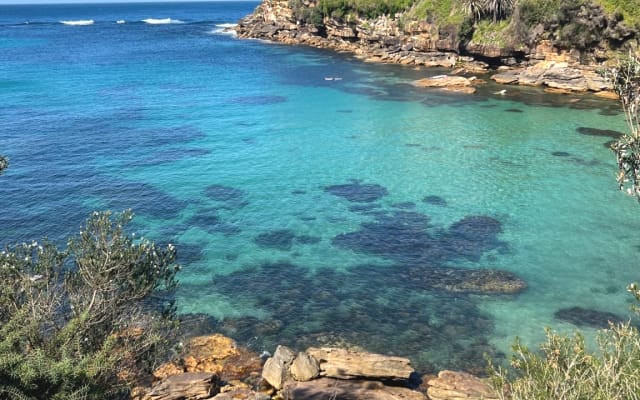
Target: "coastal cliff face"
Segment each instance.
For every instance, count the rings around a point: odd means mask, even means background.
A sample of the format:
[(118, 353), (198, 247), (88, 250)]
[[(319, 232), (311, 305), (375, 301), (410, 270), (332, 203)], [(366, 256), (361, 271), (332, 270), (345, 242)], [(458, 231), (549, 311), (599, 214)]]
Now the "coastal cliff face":
[[(372, 19), (353, 17), (348, 20), (325, 17), (320, 24), (307, 24), (298, 17), (289, 0), (264, 0), (253, 13), (240, 21), (236, 29), (239, 37), (246, 38), (258, 38), (292, 44), (304, 44), (316, 47), (325, 48), (354, 53), (358, 57), (372, 61), (447, 67), (454, 66), (460, 58), (458, 50), (461, 42), (455, 37), (442, 37), (437, 26), (423, 21), (413, 21), (404, 26), (399, 18), (383, 16)], [(317, 10), (317, 1), (309, 0), (302, 5), (308, 10)]]
[[(612, 58), (621, 51), (637, 48), (637, 31), (621, 21), (622, 16), (608, 15), (597, 3), (567, 4), (553, 18), (537, 23), (517, 8), (509, 19), (494, 22), (486, 19), (457, 18), (457, 23), (430, 18), (418, 18), (411, 9), (393, 16), (383, 15), (371, 18), (360, 17), (358, 13), (329, 13), (319, 0), (264, 0), (253, 13), (240, 21), (236, 29), (238, 37), (264, 39), (290, 44), (302, 44), (352, 53), (365, 61), (403, 64), (408, 65), (449, 67), (462, 66), (467, 73), (485, 72), (488, 67), (507, 66), (516, 70), (506, 80), (503, 75), (496, 80), (500, 83), (515, 83), (546, 86), (575, 91), (599, 91), (608, 88), (596, 75), (595, 69)], [(547, 74), (539, 73), (542, 68), (536, 65), (543, 61)], [(527, 77), (532, 73), (537, 74), (535, 80)], [(453, 7), (451, 15), (457, 10)]]

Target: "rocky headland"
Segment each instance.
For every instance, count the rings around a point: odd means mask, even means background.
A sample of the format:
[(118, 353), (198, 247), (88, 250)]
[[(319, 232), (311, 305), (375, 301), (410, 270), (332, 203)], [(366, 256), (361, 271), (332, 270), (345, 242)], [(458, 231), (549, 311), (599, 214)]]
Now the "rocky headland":
[[(577, 31), (589, 33), (575, 36), (576, 43), (567, 43), (566, 27), (551, 25), (540, 23), (529, 32), (521, 33), (523, 23), (514, 23), (515, 17), (507, 24), (474, 23), (475, 31), (481, 31), (488, 26), (495, 30), (488, 34), (464, 33), (467, 19), (457, 25), (417, 18), (410, 11), (374, 17), (362, 17), (355, 13), (337, 17), (320, 12), (321, 0), (264, 0), (253, 13), (240, 21), (235, 29), (238, 37), (262, 39), (288, 44), (313, 46), (352, 54), (365, 62), (392, 63), (418, 67), (451, 67), (451, 75), (470, 76), (483, 73), (492, 73), (491, 78), (498, 83), (542, 86), (555, 93), (594, 92), (604, 97), (615, 97), (608, 82), (597, 72), (623, 52), (637, 48), (637, 31), (620, 21), (622, 17), (608, 14), (597, 4), (585, 5), (569, 11), (570, 25)], [(465, 82), (454, 76), (434, 82), (415, 82), (420, 86), (433, 86), (465, 93), (474, 93), (473, 85), (481, 82)], [(504, 38), (515, 35), (521, 39), (508, 40)]]

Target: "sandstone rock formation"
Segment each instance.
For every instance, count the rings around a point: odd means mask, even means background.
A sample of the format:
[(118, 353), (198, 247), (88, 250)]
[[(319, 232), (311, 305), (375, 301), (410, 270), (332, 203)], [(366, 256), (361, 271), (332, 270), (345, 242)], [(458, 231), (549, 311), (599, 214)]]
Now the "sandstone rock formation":
[(467, 373), (446, 370), (440, 372), (437, 377), (428, 381), (429, 386), (427, 393), (431, 400), (497, 400), (498, 397), (494, 390), (489, 386), (487, 382)]
[(382, 382), (357, 380), (341, 380), (326, 378), (322, 378), (306, 382), (288, 382), (283, 391), (284, 397), (291, 400), (315, 400), (338, 399), (389, 400), (425, 400), (425, 396), (421, 393), (408, 388), (382, 385)]
[(294, 359), (295, 354), (292, 350), (285, 346), (278, 346), (272, 357), (268, 358), (265, 363), (262, 372), (262, 377), (272, 386), (276, 389), (280, 389), (289, 375), (289, 367)]
[(421, 79), (414, 82), (414, 85), (420, 87), (430, 87), (450, 91), (471, 94), (475, 92), (475, 89), (472, 85), (472, 79), (460, 76), (439, 75), (433, 77)]
[(406, 358), (380, 355), (371, 353), (359, 352), (344, 349), (334, 348), (308, 348), (307, 353), (319, 362), (321, 376), (331, 377), (343, 379), (362, 378), (394, 380), (407, 380), (414, 371), (410, 364), (410, 360)]
[[(494, 65), (505, 65), (518, 68), (512, 71), (498, 73), (492, 77), (497, 83), (531, 85), (578, 92), (592, 91), (598, 93), (605, 90), (605, 96), (612, 97), (608, 83), (597, 74), (594, 66), (604, 55), (586, 57), (582, 52), (576, 49), (558, 49), (551, 40), (541, 40), (541, 32), (532, 32), (538, 39), (527, 48), (516, 51), (510, 47), (484, 43), (462, 43), (457, 34), (453, 34), (443, 27), (426, 21), (403, 19), (401, 15), (380, 17), (369, 19), (353, 16), (346, 20), (324, 17), (320, 26), (305, 23), (298, 18), (289, 0), (264, 0), (253, 13), (240, 21), (235, 30), (240, 38), (259, 38), (290, 44), (301, 44), (351, 53), (366, 62), (391, 63), (432, 67), (453, 67), (462, 64), (469, 67), (465, 73), (480, 73), (484, 68), (475, 68), (483, 63), (473, 59), (491, 60)], [(445, 85), (442, 89), (471, 94), (475, 89), (468, 85)], [(317, 0), (304, 0), (306, 10), (314, 10), (317, 6)], [(628, 31), (623, 37), (628, 38), (634, 36)], [(592, 65), (582, 65), (583, 60), (589, 61)]]
[(176, 375), (172, 375), (167, 377), (154, 386), (145, 398), (145, 400), (195, 400), (211, 398), (219, 389), (216, 376), (212, 373), (198, 372), (192, 372)]

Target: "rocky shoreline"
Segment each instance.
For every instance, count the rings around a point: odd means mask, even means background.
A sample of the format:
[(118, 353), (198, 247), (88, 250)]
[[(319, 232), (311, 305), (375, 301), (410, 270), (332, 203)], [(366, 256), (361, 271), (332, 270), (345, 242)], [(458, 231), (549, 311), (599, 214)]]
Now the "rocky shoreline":
[(191, 338), (185, 347), (185, 352), (182, 357), (159, 367), (147, 381), (133, 390), (132, 400), (145, 400), (211, 399), (220, 400), (267, 400), (286, 399), (290, 400), (337, 399), (398, 400), (456, 400), (460, 399), (477, 400), (495, 400), (499, 397), (486, 380), (464, 372), (444, 370), (435, 375), (418, 375), (407, 358), (370, 353), (339, 348), (311, 348), (297, 353), (285, 346), (278, 346), (273, 355), (263, 354), (259, 355), (239, 346), (231, 339), (218, 334)]
[[(383, 16), (371, 20), (361, 19), (345, 22), (326, 17), (321, 27), (305, 24), (297, 20), (288, 0), (264, 0), (253, 13), (242, 19), (235, 28), (238, 37), (268, 40), (291, 45), (304, 45), (352, 54), (365, 62), (390, 63), (418, 67), (440, 67), (451, 68), (451, 75), (469, 76), (481, 73), (494, 73), (490, 78), (501, 84), (514, 84), (545, 87), (552, 93), (594, 93), (602, 97), (616, 99), (615, 93), (611, 91), (611, 85), (598, 74), (599, 65), (581, 63), (582, 54), (576, 50), (567, 51), (556, 48), (548, 41), (542, 40), (526, 54), (521, 51), (495, 46), (470, 43), (462, 45), (455, 35), (444, 37), (440, 34), (437, 27), (424, 21), (401, 24), (399, 18)], [(470, 85), (455, 83), (451, 85), (437, 86), (464, 93), (474, 93)], [(317, 6), (315, 0), (306, 0), (304, 6), (312, 9)]]

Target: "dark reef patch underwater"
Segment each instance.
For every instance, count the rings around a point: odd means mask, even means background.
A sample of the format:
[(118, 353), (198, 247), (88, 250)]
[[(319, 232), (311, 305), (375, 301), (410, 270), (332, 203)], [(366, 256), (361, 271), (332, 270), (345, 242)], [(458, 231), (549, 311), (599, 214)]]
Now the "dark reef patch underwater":
[[(214, 275), (209, 283), (196, 285), (200, 291), (204, 286), (229, 298), (232, 303), (250, 304), (268, 315), (263, 318), (248, 317), (226, 318), (215, 323), (216, 329), (260, 350), (284, 343), (299, 349), (317, 345), (353, 346), (387, 354), (411, 354), (417, 369), (431, 372), (450, 365), (481, 373), (485, 365), (484, 353), (500, 358), (502, 354), (490, 345), (489, 339), (494, 329), (491, 318), (480, 310), (473, 299), (474, 295), (513, 296), (526, 290), (527, 284), (511, 272), (480, 268), (474, 269), (449, 266), (457, 261), (467, 260), (476, 263), (486, 254), (493, 251), (504, 251), (508, 246), (497, 238), (503, 228), (498, 220), (488, 216), (467, 216), (447, 227), (432, 225), (428, 216), (419, 212), (406, 210), (415, 207), (414, 202), (393, 203), (389, 210), (374, 202), (389, 194), (381, 185), (353, 182), (349, 184), (328, 186), (326, 192), (361, 204), (346, 206), (348, 211), (366, 219), (356, 231), (339, 234), (333, 238), (332, 245), (387, 260), (386, 264), (363, 264), (344, 270), (336, 270), (331, 267), (314, 269), (288, 261), (259, 263), (231, 273)], [(297, 234), (288, 228), (261, 233), (253, 239), (258, 246), (291, 252), (294, 243), (316, 244), (321, 238)]]

